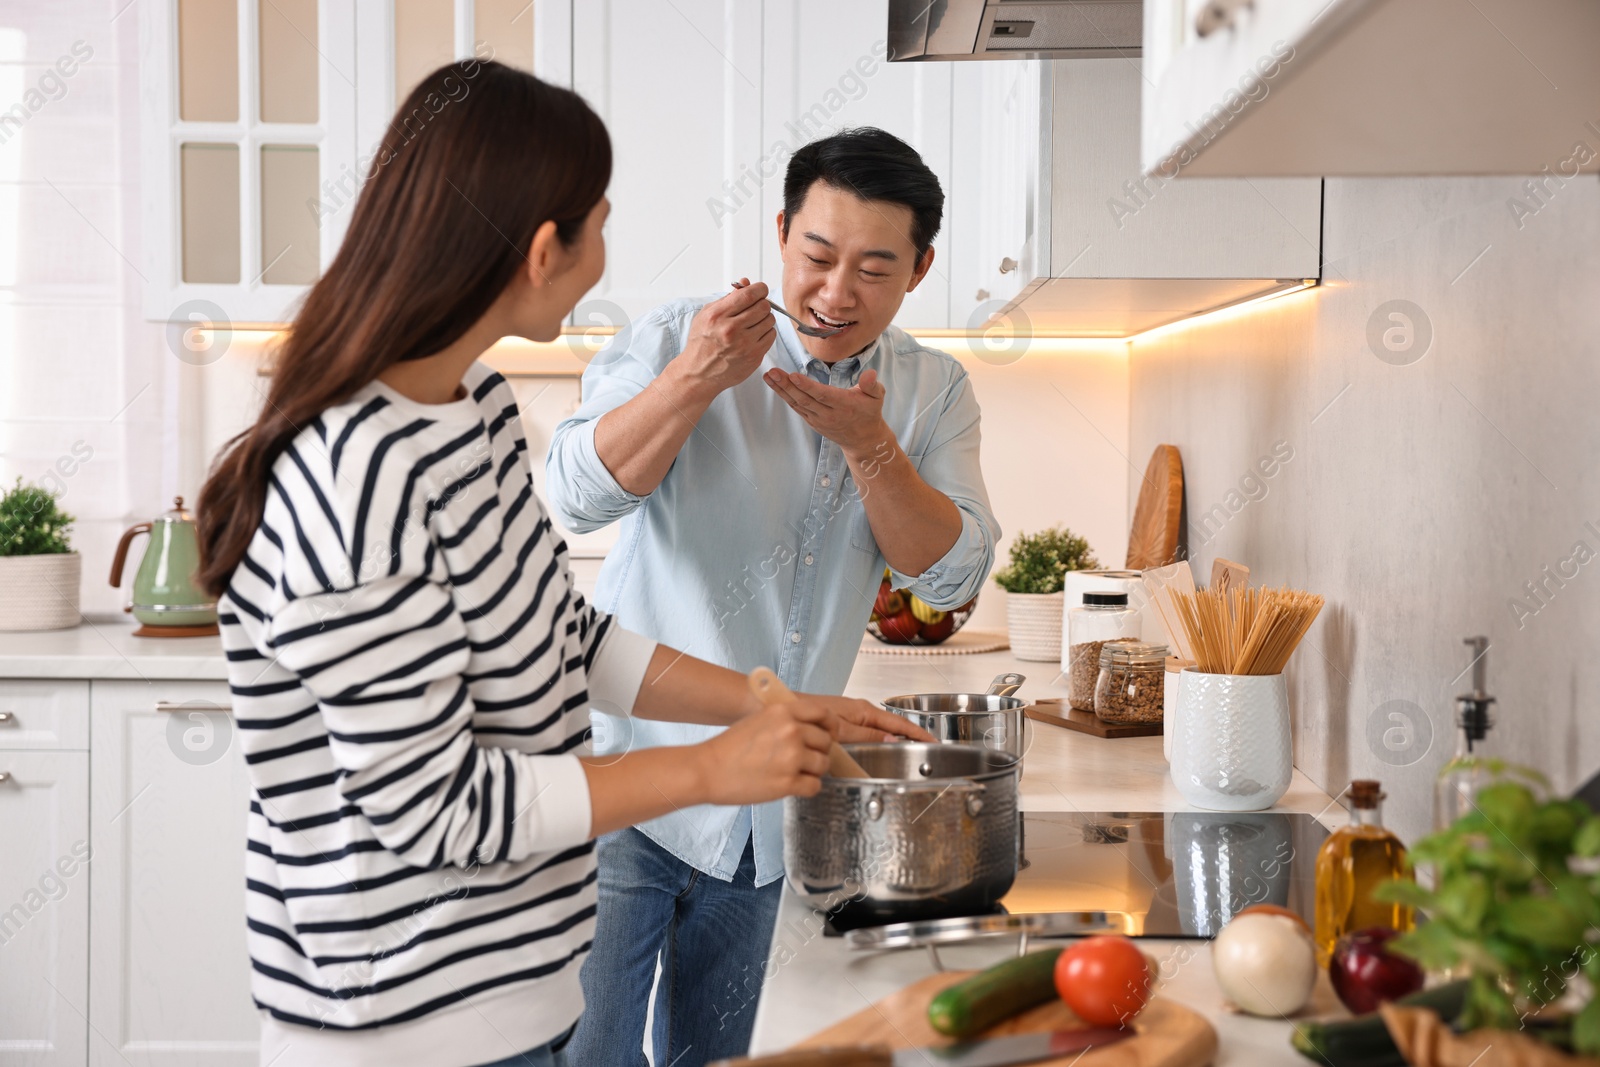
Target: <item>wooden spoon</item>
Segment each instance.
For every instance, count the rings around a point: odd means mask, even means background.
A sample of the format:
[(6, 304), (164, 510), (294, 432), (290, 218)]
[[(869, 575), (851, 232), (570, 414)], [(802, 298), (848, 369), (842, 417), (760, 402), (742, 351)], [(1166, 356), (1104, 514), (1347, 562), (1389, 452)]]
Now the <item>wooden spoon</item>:
[[(763, 666), (752, 671), (749, 676), (749, 687), (764, 707), (793, 700), (794, 694), (771, 669)], [(838, 778), (866, 778), (871, 777), (837, 741), (832, 741), (829, 751), (829, 775)]]

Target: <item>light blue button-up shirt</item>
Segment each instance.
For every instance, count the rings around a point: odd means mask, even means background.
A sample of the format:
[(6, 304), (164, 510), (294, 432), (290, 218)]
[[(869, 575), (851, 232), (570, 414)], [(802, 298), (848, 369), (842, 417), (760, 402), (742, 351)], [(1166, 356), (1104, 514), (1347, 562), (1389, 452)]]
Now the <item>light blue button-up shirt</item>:
[[(692, 317), (708, 300), (685, 299), (661, 306), (622, 330), (584, 372), (581, 408), (557, 427), (549, 450), (546, 488), (553, 510), (570, 529), (587, 532), (620, 520), (619, 539), (601, 568), (595, 601), (626, 627), (694, 656), (744, 672), (770, 665), (793, 690), (838, 694), (846, 684), (886, 565), (870, 528), (859, 488), (838, 445), (815, 432), (761, 379), (769, 367), (805, 373), (818, 382), (848, 389), (866, 368), (876, 369), (885, 391), (883, 417), (924, 480), (950, 498), (962, 514), (962, 532), (945, 556), (918, 576), (892, 572), (892, 583), (942, 610), (958, 607), (976, 596), (993, 563), (999, 533), (979, 467), (979, 409), (966, 372), (952, 356), (922, 346), (893, 326), (864, 352), (829, 366), (807, 354), (789, 321), (778, 316), (777, 338), (757, 372), (713, 400), (657, 489), (643, 497), (624, 490), (598, 458), (593, 439), (598, 418), (640, 393), (683, 348)], [(752, 833), (758, 886), (783, 875), (781, 801), (754, 807), (695, 806), (641, 824), (639, 829), (675, 856), (719, 879), (731, 880)], [(721, 728), (619, 717), (594, 710), (596, 754), (621, 754), (632, 748), (697, 743)]]

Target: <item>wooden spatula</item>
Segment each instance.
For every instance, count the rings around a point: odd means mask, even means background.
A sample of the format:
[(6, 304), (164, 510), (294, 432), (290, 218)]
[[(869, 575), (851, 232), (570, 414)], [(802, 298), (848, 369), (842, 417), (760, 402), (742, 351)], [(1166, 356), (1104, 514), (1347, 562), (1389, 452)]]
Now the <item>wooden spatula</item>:
[[(752, 691), (764, 706), (792, 700), (795, 696), (772, 670), (763, 666), (755, 669), (749, 676), (749, 684)], [(857, 778), (871, 777), (836, 741), (831, 744), (829, 752), (829, 775), (834, 777)]]

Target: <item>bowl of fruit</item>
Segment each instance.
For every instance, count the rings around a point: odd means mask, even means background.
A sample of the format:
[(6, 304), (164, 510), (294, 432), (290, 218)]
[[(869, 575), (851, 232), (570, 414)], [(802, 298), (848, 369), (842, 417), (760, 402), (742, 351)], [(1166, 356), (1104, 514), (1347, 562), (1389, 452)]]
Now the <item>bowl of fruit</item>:
[(948, 611), (933, 608), (908, 591), (894, 591), (890, 584), (890, 571), (886, 568), (867, 627), (867, 632), (884, 643), (900, 645), (930, 645), (942, 643), (962, 627), (973, 614), (976, 598), (958, 608)]

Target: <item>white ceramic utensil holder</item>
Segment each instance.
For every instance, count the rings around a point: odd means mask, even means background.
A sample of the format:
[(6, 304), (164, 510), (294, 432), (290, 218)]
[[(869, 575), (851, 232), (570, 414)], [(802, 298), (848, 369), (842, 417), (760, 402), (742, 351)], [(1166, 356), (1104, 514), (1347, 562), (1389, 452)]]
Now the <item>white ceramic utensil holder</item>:
[(1283, 674), (1259, 676), (1206, 674), (1193, 667), (1185, 668), (1172, 729), (1171, 776), (1183, 799), (1198, 807), (1224, 811), (1255, 811), (1271, 807), (1287, 790), (1293, 772), (1287, 688)]

